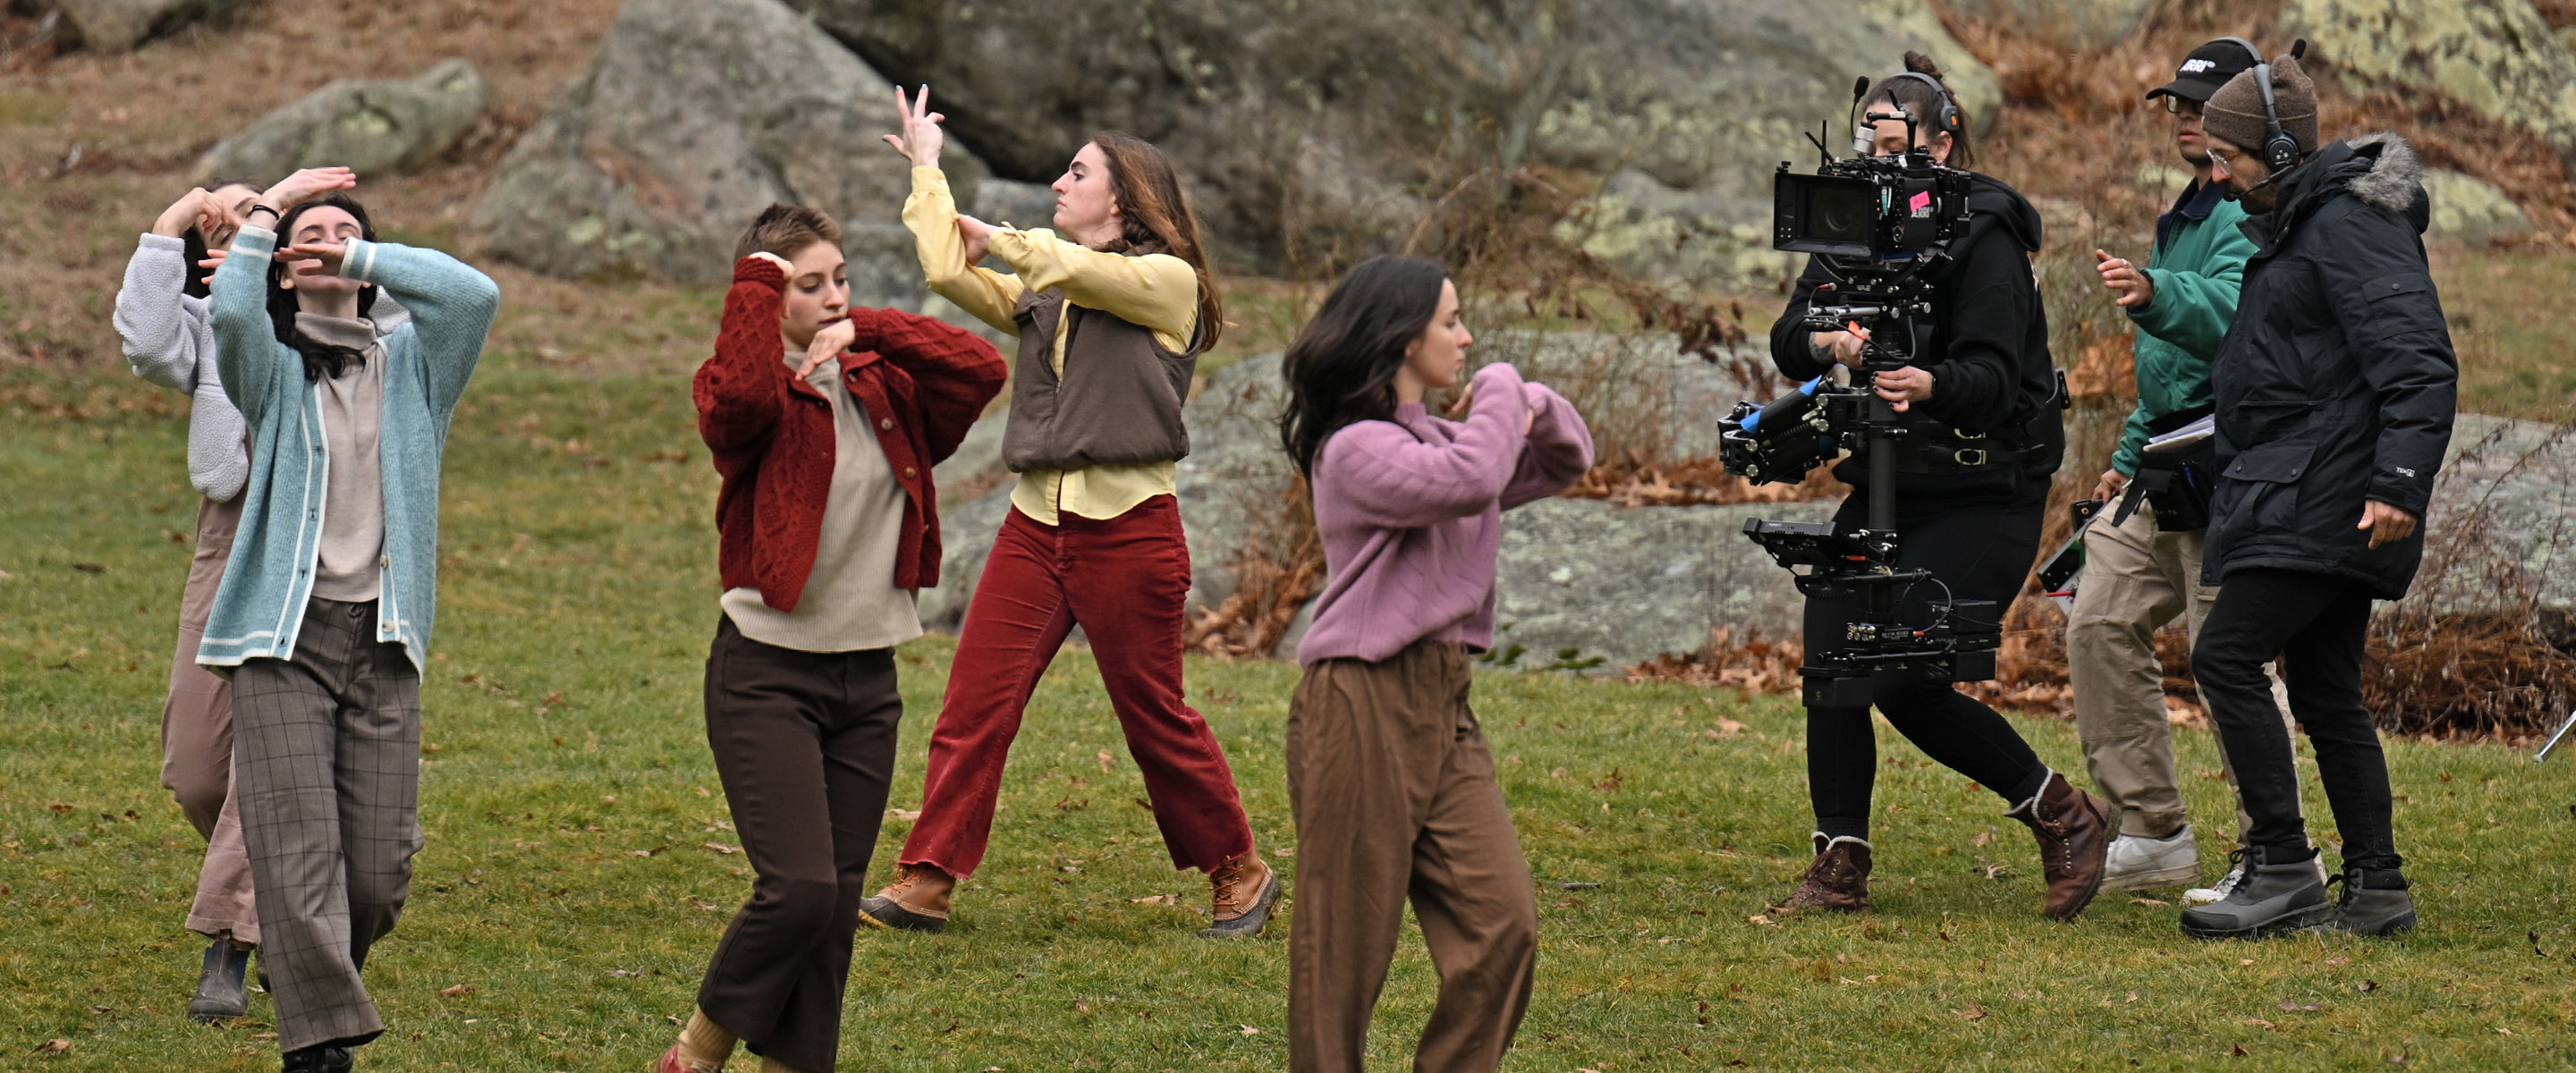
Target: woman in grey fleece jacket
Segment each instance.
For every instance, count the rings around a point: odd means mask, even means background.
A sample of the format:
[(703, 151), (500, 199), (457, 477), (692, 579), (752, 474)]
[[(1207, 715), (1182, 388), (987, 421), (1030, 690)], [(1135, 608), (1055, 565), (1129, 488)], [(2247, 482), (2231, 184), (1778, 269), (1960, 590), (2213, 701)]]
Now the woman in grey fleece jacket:
[[(189, 1016), (208, 1021), (245, 1016), (248, 952), (260, 941), (251, 879), (232, 791), (232, 704), (229, 684), (195, 663), (204, 625), (228, 558), (250, 465), (245, 418), (224, 392), (216, 367), (206, 276), (263, 188), (248, 182), (220, 181), (191, 190), (166, 209), (140, 238), (116, 299), (113, 320), (134, 375), (190, 397), (188, 465), (191, 483), (203, 495), (163, 717), (163, 782), (208, 845), (185, 927), (210, 938)], [(406, 317), (379, 314), (380, 330), (389, 331)]]

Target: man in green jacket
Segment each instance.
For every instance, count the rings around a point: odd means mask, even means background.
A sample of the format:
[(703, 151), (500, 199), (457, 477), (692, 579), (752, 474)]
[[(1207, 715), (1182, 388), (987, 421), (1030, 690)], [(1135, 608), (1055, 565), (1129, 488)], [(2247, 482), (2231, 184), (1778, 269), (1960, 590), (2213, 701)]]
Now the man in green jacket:
[[(2119, 831), (2104, 866), (2103, 890), (2135, 890), (2193, 886), (2200, 877), (2198, 852), (2176, 779), (2155, 632), (2180, 613), (2194, 638), (2219, 590), (2199, 584), (2206, 523), (2167, 511), (2163, 527), (2153, 504), (2131, 495), (2124, 510), (2109, 506), (2084, 536), (2084, 566), (2067, 628), (2066, 649), (2077, 720), (2091, 777), (2119, 814)], [(2138, 328), (2133, 349), (2138, 397), (2109, 470), (2102, 474), (2093, 498), (2117, 500), (2140, 472), (2148, 439), (2211, 412), (2210, 362), (2236, 311), (2242, 269), (2256, 247), (2238, 226), (2247, 213), (2213, 181), (2201, 120), (2202, 104), (2234, 75), (2261, 61), (2258, 52), (2240, 39), (2222, 38), (2200, 46), (2180, 65), (2174, 80), (2146, 94), (2163, 100), (2174, 117), (2174, 145), (2196, 176), (2158, 222), (2153, 256), (2146, 269), (2096, 250), (2103, 281)], [(2187, 891), (2186, 901), (2216, 901), (2235, 876), (2214, 887)]]

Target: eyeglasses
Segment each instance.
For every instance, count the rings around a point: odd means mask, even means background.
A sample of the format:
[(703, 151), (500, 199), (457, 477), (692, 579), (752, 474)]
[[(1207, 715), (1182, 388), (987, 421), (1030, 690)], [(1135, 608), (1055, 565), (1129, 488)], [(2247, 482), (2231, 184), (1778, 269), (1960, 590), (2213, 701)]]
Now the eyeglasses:
[(2212, 146), (2207, 149), (2214, 165), (2214, 173), (2220, 177), (2233, 172), (2232, 160), (2245, 155), (2245, 151), (2226, 152)]
[(2186, 113), (2197, 115), (2202, 113), (2203, 107), (2201, 102), (2191, 101), (2172, 93), (2166, 93), (2160, 98), (2169, 113)]

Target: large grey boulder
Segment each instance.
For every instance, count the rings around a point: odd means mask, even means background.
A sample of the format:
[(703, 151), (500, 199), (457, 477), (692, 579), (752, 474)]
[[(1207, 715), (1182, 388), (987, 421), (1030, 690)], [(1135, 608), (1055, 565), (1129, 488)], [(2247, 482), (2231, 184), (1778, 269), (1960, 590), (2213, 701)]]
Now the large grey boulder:
[[(1551, 498), (1506, 513), (1498, 574), (1499, 634), (1493, 662), (1526, 669), (1568, 665), (1606, 674), (1661, 653), (1697, 650), (1715, 626), (1732, 626), (1736, 637), (1795, 637), (1801, 604), (1788, 575), (1740, 533), (1748, 516), (1810, 521), (1829, 516), (1833, 503), (1623, 508), (1600, 501)], [(1176, 466), (1176, 486), (1193, 566), (1192, 607), (1216, 607), (1235, 591), (1235, 553), (1279, 524), (1292, 474), (1273, 423), (1282, 402), (1280, 355), (1271, 353), (1237, 362), (1212, 374), (1186, 409), (1193, 450)], [(1569, 389), (1590, 387), (1627, 422), (1665, 426), (1652, 434), (1686, 452), (1713, 447), (1713, 419), (1741, 393), (1732, 380), (1696, 357), (1672, 354), (1669, 343), (1583, 334), (1496, 333), (1479, 347)], [(923, 622), (935, 629), (957, 629), (1008, 503), (1008, 483), (943, 515), (943, 585), (919, 595)], [(937, 474), (944, 487), (982, 466), (964, 450)], [(1302, 615), (1272, 655), (1288, 659), (1307, 619)], [(1002, 418), (985, 419), (996, 433)]]
[(54, 0), (48, 5), (69, 27), (83, 49), (94, 52), (111, 53), (129, 50), (147, 39), (167, 33), (180, 26), (246, 6), (250, 0)]
[[(2426, 555), (2407, 605), (2437, 611), (2513, 611), (2527, 607), (2540, 612), (2546, 625), (2562, 633), (2576, 626), (2576, 427), (2463, 413), (2457, 417), (2449, 450), (2425, 523)], [(2561, 645), (2576, 645), (2576, 632), (2557, 638)]]
[[(879, 138), (896, 126), (892, 85), (779, 0), (631, 0), (623, 6), (587, 72), (560, 91), (542, 120), (517, 142), (472, 215), (494, 255), (552, 275), (640, 275), (669, 280), (720, 283), (730, 279), (733, 245), (741, 230), (773, 202), (807, 205), (834, 216), (846, 230), (854, 303), (914, 306), (922, 290), (912, 241), (898, 220), (910, 188), (909, 165)], [(970, 205), (983, 168), (970, 154), (952, 148), (944, 162), (960, 201)]]
[(2576, 160), (2576, 58), (2528, 0), (2291, 0), (2281, 12), (2282, 37), (2304, 36), (2312, 42), (2311, 59), (2359, 83), (2355, 88), (2433, 89), (2455, 99), (2497, 123), (2527, 129), (2569, 159)]
[(416, 77), (400, 80), (339, 80), (275, 110), (210, 148), (192, 169), (195, 182), (228, 176), (268, 182), (304, 167), (348, 166), (361, 175), (414, 168), (436, 159), (474, 127), (491, 96), (491, 85), (472, 62), (449, 58)]
[(791, 0), (880, 71), (904, 85), (927, 83), (956, 135), (1009, 179), (1049, 182), (1092, 129), (1121, 127), (1155, 141), (1175, 158), (1214, 240), (1230, 259), (1264, 269), (1397, 247), (1414, 231), (1427, 205), (1469, 169), (1547, 165), (1609, 177), (1612, 188), (1575, 235), (1597, 254), (1658, 276), (1776, 276), (1789, 264), (1768, 249), (1769, 173), (1779, 159), (1812, 159), (1800, 133), (1845, 117), (1854, 76), (1891, 73), (1908, 47), (1931, 51), (1952, 73), (1971, 115), (1990, 116), (2001, 98), (1992, 75), (1949, 36), (1926, 6), (1904, 0), (1594, 0), (1513, 0), (1462, 6), (1376, 0), (1178, 0), (1147, 5), (1115, 0)]
[(2422, 181), (2431, 205), (2430, 234), (2455, 238), (2474, 246), (2526, 234), (2534, 228), (2530, 217), (2495, 184), (2462, 173), (2440, 169), (2426, 169)]

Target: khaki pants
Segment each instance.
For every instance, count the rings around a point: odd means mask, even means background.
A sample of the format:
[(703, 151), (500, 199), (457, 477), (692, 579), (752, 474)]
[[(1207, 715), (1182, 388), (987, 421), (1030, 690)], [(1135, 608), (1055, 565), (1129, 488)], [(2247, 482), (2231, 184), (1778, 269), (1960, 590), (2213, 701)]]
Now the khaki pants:
[(194, 552), (184, 594), (178, 642), (173, 655), (162, 727), (163, 759), (162, 782), (173, 794), (190, 824), (208, 841), (186, 927), (209, 937), (229, 936), (237, 944), (256, 945), (260, 939), (251, 871), (244, 848), (233, 780), (233, 704), (231, 684), (196, 664), (199, 642), (226, 564), (245, 496), (226, 502), (202, 501)]
[[(2066, 650), (2077, 724), (2091, 778), (2118, 812), (2121, 835), (2161, 839), (2180, 829), (2188, 819), (2178, 786), (2164, 701), (2162, 664), (2154, 648), (2154, 633), (2179, 614), (2195, 643), (2220, 589), (2199, 583), (2206, 531), (2167, 533), (2157, 529), (2152, 511), (2143, 503), (2122, 525), (2099, 521), (2085, 535), (2083, 573), (2066, 633)], [(2292, 725), (2276, 673), (2271, 684), (2286, 729)], [(2233, 792), (2237, 779), (2221, 745), (2221, 768)], [(2250, 825), (2239, 798), (2236, 829), (2240, 839)]]
[(1328, 659), (1307, 668), (1293, 695), (1287, 737), (1288, 780), (1298, 832), (1296, 904), (1290, 933), (1289, 1068), (1298, 1073), (1360, 1073), (1370, 1021), (1392, 959), (1408, 894), (1442, 984), (1412, 1065), (1420, 1073), (1496, 1070), (1528, 1006), (1534, 975), (1537, 924), (1534, 892), (1482, 731), (1467, 703), (1471, 671), (1460, 645), (1419, 642), (1382, 662)]

